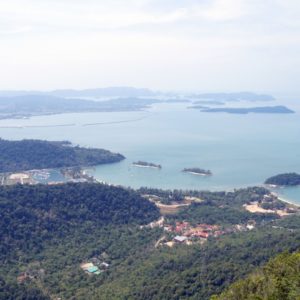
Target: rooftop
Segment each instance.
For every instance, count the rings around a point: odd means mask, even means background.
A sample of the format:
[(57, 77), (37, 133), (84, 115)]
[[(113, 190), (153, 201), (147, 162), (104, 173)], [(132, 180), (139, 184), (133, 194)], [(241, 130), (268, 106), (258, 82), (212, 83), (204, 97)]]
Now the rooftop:
[(183, 242), (188, 239), (186, 238), (188, 237), (183, 236), (176, 236), (175, 235), (174, 240), (179, 242)]

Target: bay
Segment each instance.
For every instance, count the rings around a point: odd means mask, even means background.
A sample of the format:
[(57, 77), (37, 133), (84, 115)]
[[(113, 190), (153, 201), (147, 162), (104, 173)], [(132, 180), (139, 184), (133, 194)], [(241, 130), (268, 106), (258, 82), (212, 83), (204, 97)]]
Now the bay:
[[(188, 109), (186, 103), (178, 104), (157, 104), (146, 111), (130, 112), (112, 112), (65, 114), (33, 117), (29, 119), (0, 120), (0, 137), (6, 139), (21, 139), (25, 138), (55, 140), (68, 140), (81, 146), (103, 148), (126, 155), (126, 160), (116, 164), (96, 166), (91, 172), (98, 180), (135, 188), (142, 186), (148, 186), (169, 189), (184, 189), (229, 190), (236, 188), (257, 185), (262, 185), (265, 179), (275, 174), (287, 172), (300, 172), (300, 120), (296, 102), (294, 105), (296, 114), (256, 114), (238, 115), (222, 113), (202, 113), (198, 110)], [(280, 196), (300, 205), (300, 187), (277, 190)], [(212, 170), (213, 176), (200, 176), (183, 173), (182, 168), (197, 167)], [(145, 168), (133, 167), (132, 162), (140, 160), (162, 165), (162, 169)]]

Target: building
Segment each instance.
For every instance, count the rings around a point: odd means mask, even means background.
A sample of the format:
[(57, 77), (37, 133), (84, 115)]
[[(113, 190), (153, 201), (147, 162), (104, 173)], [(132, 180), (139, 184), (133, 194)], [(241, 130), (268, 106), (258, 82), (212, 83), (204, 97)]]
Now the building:
[(178, 243), (184, 243), (187, 239), (187, 237), (185, 236), (178, 236), (178, 235), (174, 237), (174, 241)]
[(100, 264), (100, 268), (101, 267), (105, 269), (108, 269), (109, 268), (109, 264), (105, 262), (103, 262)]

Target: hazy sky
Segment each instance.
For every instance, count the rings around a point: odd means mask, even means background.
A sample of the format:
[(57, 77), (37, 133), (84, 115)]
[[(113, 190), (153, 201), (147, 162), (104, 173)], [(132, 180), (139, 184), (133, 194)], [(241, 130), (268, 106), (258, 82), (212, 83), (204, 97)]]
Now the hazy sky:
[(299, 80), (300, 76), (300, 0), (294, 0), (125, 0), (0, 0), (0, 89), (35, 89), (80, 88), (112, 86), (133, 86), (167, 90), (234, 91), (239, 90), (300, 92)]

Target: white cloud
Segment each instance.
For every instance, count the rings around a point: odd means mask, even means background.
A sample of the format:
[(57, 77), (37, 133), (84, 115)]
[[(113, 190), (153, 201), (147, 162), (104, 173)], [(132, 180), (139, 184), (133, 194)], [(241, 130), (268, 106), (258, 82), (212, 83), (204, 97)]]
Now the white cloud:
[[(83, 87), (105, 85), (137, 85), (158, 88), (206, 88), (249, 89), (257, 87), (277, 87), (280, 80), (286, 88), (299, 88), (291, 86), (290, 76), (295, 76), (295, 70), (300, 69), (299, 53), (300, 49), (300, 2), (293, 0), (130, 0), (125, 2), (120, 0), (42, 0), (11, 0), (0, 2), (0, 61), (1, 69), (0, 80), (3, 88), (17, 87), (27, 88)], [(266, 76), (270, 70), (273, 76)]]
[[(24, 0), (12, 0), (4, 2), (0, 2), (0, 17), (2, 21), (0, 27), (5, 21), (5, 26), (14, 32), (15, 27), (24, 28), (30, 28), (37, 31), (48, 30), (50, 29), (54, 31), (78, 29), (97, 30), (106, 30), (128, 28), (134, 26), (136, 31), (138, 25), (162, 25), (172, 23), (177, 23), (181, 24), (185, 22), (206, 22), (208, 27), (211, 25), (215, 26), (219, 23), (230, 21), (234, 23), (243, 20), (251, 19), (263, 25), (276, 11), (281, 9), (282, 14), (281, 18), (276, 21), (290, 23), (290, 15), (299, 13), (300, 4), (292, 0), (278, 0), (273, 2), (273, 6), (270, 5), (272, 1), (267, 0), (263, 2), (256, 0), (233, 0), (179, 1), (173, 0), (174, 6), (169, 1), (163, 2), (140, 0), (139, 1), (131, 0), (126, 1), (126, 5), (121, 1), (116, 0), (104, 1), (100, 1), (86, 0), (88, 1), (64, 0), (60, 1), (54, 0), (50, 1)], [(299, 18), (294, 18), (296, 23)], [(164, 5), (160, 3), (168, 3), (168, 5)], [(287, 5), (290, 1), (292, 6)], [(6, 27), (4, 31), (9, 32)]]
[(199, 15), (209, 20), (214, 21), (224, 21), (235, 20), (240, 18), (245, 14), (247, 13), (247, 7), (245, 2), (243, 1), (229, 0), (217, 0), (212, 2), (212, 4), (202, 11)]
[(0, 29), (0, 35), (11, 35), (23, 33), (30, 32), (32, 29), (33, 28), (29, 26), (15, 27), (12, 26), (8, 28), (7, 29), (3, 28)]
[(31, 26), (34, 30), (34, 27), (73, 28), (116, 29), (131, 26), (147, 24), (156, 24), (173, 23), (179, 21), (188, 21), (200, 19), (211, 21), (223, 21), (235, 19), (241, 17), (245, 12), (245, 8), (244, 1), (228, 0), (215, 0), (208, 3), (199, 1), (195, 1), (186, 4), (183, 0), (180, 5), (176, 5), (167, 10), (162, 7), (159, 9), (147, 9), (151, 4), (152, 1), (128, 1), (125, 6), (119, 1), (104, 2), (90, 1), (51, 1), (17, 0), (11, 0), (8, 2), (0, 2), (0, 15), (2, 19), (6, 20), (7, 24), (12, 26), (16, 23), (20, 24), (25, 27)]
[(67, 1), (63, 1), (59, 3), (55, 2), (54, 5), (47, 1), (43, 2), (27, 1), (25, 9), (21, 1), (11, 0), (11, 2), (4, 3), (0, 2), (0, 16), (7, 22), (6, 26), (12, 26), (16, 23), (26, 26), (38, 27), (42, 26), (55, 28), (59, 27), (63, 28), (114, 29), (142, 24), (155, 24), (175, 22), (186, 17), (186, 8), (172, 10), (166, 13), (161, 13), (149, 12), (141, 10), (139, 6), (134, 5), (130, 7), (128, 5), (115, 8), (114, 5), (104, 5), (95, 3), (91, 5), (87, 2), (75, 2), (71, 4)]

